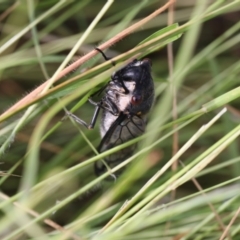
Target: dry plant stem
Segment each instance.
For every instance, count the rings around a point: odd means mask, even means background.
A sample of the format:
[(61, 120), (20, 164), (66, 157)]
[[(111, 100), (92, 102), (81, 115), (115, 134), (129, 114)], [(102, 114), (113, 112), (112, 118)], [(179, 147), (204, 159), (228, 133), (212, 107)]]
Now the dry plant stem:
[[(45, 224), (46, 224), (54, 229), (62, 232), (66, 234), (67, 233), (69, 237), (70, 235), (72, 239), (77, 240), (81, 240), (81, 238), (75, 234), (66, 229), (58, 224), (49, 219), (47, 219), (43, 220)], [(39, 214), (36, 212), (21, 205), (17, 202), (13, 202), (14, 205), (20, 209), (21, 209), (26, 212), (30, 215), (34, 217), (39, 217)], [(2, 193), (0, 193), (0, 198), (4, 200), (9, 200), (9, 197), (6, 195)]]
[(219, 240), (224, 240), (226, 236), (226, 235), (230, 235), (229, 232), (230, 227), (231, 227), (236, 219), (240, 214), (240, 206), (237, 211), (233, 217), (225, 230)]
[[(168, 60), (169, 76), (170, 80), (171, 91), (173, 99), (172, 108), (172, 114), (173, 120), (176, 120), (178, 118), (177, 111), (177, 95), (175, 86), (172, 79), (174, 66), (173, 45), (173, 43), (169, 43), (167, 46)], [(179, 148), (178, 145), (178, 132), (176, 131), (173, 136), (173, 150), (172, 154), (175, 155), (177, 152)], [(168, 20), (168, 25), (172, 25), (174, 21), (174, 8), (175, 4), (174, 4), (169, 7)], [(178, 166), (177, 160), (172, 166), (172, 170), (175, 171), (177, 170), (177, 164)], [(176, 129), (178, 125), (174, 125), (172, 129)]]
[[(167, 46), (168, 65), (169, 73), (170, 95), (171, 93), (173, 101), (172, 104), (172, 116), (173, 120), (177, 120), (177, 109), (176, 92), (176, 88), (173, 81), (173, 76), (174, 64), (173, 47), (173, 43), (169, 43)], [(173, 157), (178, 151), (178, 133), (176, 130), (173, 135), (172, 155)], [(169, 26), (173, 24), (174, 20), (174, 10), (175, 4), (173, 4), (169, 6), (168, 15), (168, 24)], [(174, 161), (174, 162), (171, 167), (171, 168), (173, 172), (177, 170), (178, 162), (179, 161)], [(175, 189), (171, 191), (171, 201), (175, 200), (176, 194), (176, 189)], [(165, 231), (167, 231), (170, 227), (170, 221), (168, 221), (165, 227)], [(173, 126), (173, 130), (174, 130), (178, 127), (175, 123)]]
[[(216, 210), (211, 202), (207, 201), (209, 206), (211, 210), (214, 214), (217, 222), (218, 222), (219, 225), (221, 230), (224, 231), (226, 230), (226, 226), (225, 226)], [(193, 178), (191, 179), (194, 184), (201, 194), (205, 197), (207, 196), (207, 194), (203, 192), (203, 189), (199, 183), (196, 178)], [(183, 168), (184, 167), (185, 167), (184, 163), (180, 161), (180, 162)], [(231, 238), (232, 237), (228, 236), (230, 240)]]
[[(176, 1), (174, 0), (169, 0), (165, 5), (161, 7), (151, 14), (145, 18), (129, 27), (98, 47), (102, 50), (103, 50), (113, 45), (130, 34), (137, 29), (164, 11)], [(4, 117), (5, 115), (9, 114), (15, 110), (18, 109), (19, 106), (24, 105), (34, 100), (42, 91), (42, 90), (50, 83), (48, 82), (53, 80), (51, 78), (38, 87), (29, 94), (15, 104), (1, 115), (0, 117)], [(58, 81), (60, 79), (80, 66), (88, 60), (90, 59), (99, 53), (97, 50), (93, 50), (84, 56), (61, 71), (55, 78), (54, 82)]]
[[(169, 76), (170, 82), (170, 89), (172, 96), (173, 101), (172, 104), (172, 116), (174, 121), (176, 120), (178, 116), (177, 113), (177, 97), (176, 88), (172, 78), (173, 76), (174, 64), (173, 47), (173, 43), (169, 43), (167, 46), (168, 60)], [(176, 130), (173, 135), (173, 140), (172, 153), (173, 157), (178, 151), (178, 133)], [(169, 7), (168, 18), (168, 25), (169, 25), (173, 24), (174, 20), (174, 10), (175, 4), (174, 4)], [(178, 161), (176, 161), (172, 164), (172, 168), (171, 166), (173, 172), (177, 170), (178, 165)], [(176, 190), (173, 190), (171, 193), (171, 200), (172, 202), (175, 198), (176, 194)], [(175, 123), (173, 126), (173, 130), (174, 130), (178, 127), (177, 126)]]

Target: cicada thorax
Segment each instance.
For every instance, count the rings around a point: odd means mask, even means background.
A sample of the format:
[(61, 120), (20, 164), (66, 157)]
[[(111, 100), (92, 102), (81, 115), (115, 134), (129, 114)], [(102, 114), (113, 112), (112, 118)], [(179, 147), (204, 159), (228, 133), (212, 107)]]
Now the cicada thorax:
[[(102, 99), (102, 104), (103, 112), (100, 126), (100, 130), (102, 138), (98, 151), (103, 152), (142, 135), (145, 130), (146, 124), (146, 115), (149, 111), (153, 103), (154, 97), (154, 86), (150, 71), (151, 69), (150, 62), (147, 60), (134, 60), (123, 68), (112, 75), (112, 78), (105, 90), (105, 94)], [(109, 168), (112, 168), (132, 156), (133, 153), (136, 147), (136, 143), (129, 146), (109, 155), (104, 159)], [(95, 171), (98, 176), (106, 171), (106, 167), (103, 162), (99, 161), (95, 165)]]

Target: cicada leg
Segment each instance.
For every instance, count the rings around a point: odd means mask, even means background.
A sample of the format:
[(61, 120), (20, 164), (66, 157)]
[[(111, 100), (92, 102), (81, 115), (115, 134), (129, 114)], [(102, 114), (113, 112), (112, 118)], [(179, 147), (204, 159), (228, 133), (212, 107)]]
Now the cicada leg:
[(100, 103), (98, 102), (94, 102), (90, 97), (88, 100), (91, 104), (97, 107), (99, 107), (103, 109), (108, 111), (115, 116), (119, 115), (119, 110), (116, 105), (112, 100), (111, 102), (111, 99), (105, 97), (104, 100), (103, 99)]
[(68, 111), (67, 112), (67, 116), (71, 117), (74, 121), (84, 126), (88, 129), (93, 129), (96, 123), (97, 118), (99, 114), (100, 108), (101, 110), (100, 106), (96, 106), (92, 119), (90, 123), (91, 124), (86, 123), (85, 121)]
[(109, 99), (105, 99), (104, 104), (106, 106), (103, 106), (103, 101), (98, 102), (94, 102), (90, 97), (88, 100), (91, 104), (95, 106), (95, 110), (91, 121), (90, 124), (86, 123), (85, 121), (68, 111), (67, 112), (67, 116), (71, 117), (74, 121), (84, 126), (88, 129), (93, 129), (96, 123), (100, 110), (101, 109), (107, 110), (108, 111), (114, 115), (117, 116), (119, 113), (119, 111), (115, 103), (113, 102)]

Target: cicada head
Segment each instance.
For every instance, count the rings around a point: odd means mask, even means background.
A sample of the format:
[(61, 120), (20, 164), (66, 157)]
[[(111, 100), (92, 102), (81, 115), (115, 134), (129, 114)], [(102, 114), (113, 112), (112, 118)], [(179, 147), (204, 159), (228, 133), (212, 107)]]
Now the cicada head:
[(151, 74), (151, 61), (148, 59), (139, 60), (135, 59), (124, 67), (119, 70), (112, 75), (112, 80), (110, 80), (120, 88), (121, 85), (121, 96), (116, 103), (119, 105), (120, 111), (128, 112), (133, 115), (140, 114), (146, 114), (150, 109), (153, 103), (154, 99), (154, 85)]

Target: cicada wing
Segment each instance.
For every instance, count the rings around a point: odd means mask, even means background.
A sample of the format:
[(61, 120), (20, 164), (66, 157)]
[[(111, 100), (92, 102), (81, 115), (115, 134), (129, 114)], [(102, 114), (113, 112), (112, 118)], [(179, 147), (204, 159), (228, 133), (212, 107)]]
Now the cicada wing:
[[(129, 118), (125, 114), (121, 113), (111, 126), (103, 138), (98, 148), (99, 152), (103, 152), (112, 148), (128, 141), (142, 135), (145, 129), (146, 124), (144, 119), (138, 116), (133, 116)], [(125, 160), (131, 156), (136, 148), (136, 144), (134, 144), (109, 155), (104, 159), (109, 168), (112, 168)], [(97, 175), (100, 175), (106, 171), (106, 167), (102, 161), (97, 161), (95, 164), (95, 171)]]

